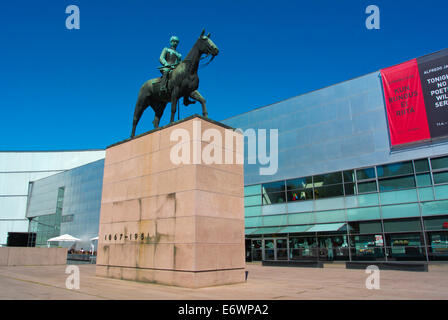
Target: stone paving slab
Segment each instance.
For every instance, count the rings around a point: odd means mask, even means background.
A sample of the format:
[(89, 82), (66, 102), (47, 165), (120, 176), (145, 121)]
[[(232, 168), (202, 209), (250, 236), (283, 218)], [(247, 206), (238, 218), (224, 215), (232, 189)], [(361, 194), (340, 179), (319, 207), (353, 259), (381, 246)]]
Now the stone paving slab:
[(156, 300), (202, 300), (206, 299), (223, 300), (267, 300), (352, 299), (386, 300), (393, 299), (437, 299), (448, 300), (448, 265), (431, 265), (428, 272), (380, 271), (380, 290), (367, 290), (365, 284), (368, 274), (363, 270), (348, 270), (343, 267), (334, 266), (330, 268), (317, 269), (285, 267), (263, 267), (259, 264), (248, 264), (246, 270), (250, 272), (246, 283), (197, 289), (192, 289), (98, 277), (95, 274), (95, 265), (78, 265), (80, 272), (80, 290), (68, 290), (65, 285), (68, 276), (65, 272), (66, 266), (28, 266), (0, 267), (0, 299), (22, 299), (29, 300), (40, 299), (85, 300), (108, 299), (139, 300), (143, 299)]

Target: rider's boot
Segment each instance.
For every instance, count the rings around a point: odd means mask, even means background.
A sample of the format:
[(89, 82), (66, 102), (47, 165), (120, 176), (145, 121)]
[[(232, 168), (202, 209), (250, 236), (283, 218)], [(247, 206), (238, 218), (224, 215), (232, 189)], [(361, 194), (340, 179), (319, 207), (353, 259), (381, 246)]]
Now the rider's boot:
[(162, 94), (166, 94), (168, 90), (167, 91), (168, 76), (168, 72), (165, 72), (162, 77), (160, 90)]

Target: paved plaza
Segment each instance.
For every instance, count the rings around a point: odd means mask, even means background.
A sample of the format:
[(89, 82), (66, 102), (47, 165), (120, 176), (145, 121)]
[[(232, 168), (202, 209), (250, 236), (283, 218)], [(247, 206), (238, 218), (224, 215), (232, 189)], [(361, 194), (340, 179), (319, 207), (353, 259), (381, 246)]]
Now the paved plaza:
[(197, 289), (192, 289), (114, 279), (95, 277), (95, 265), (79, 265), (80, 275), (80, 288), (70, 290), (66, 288), (66, 280), (69, 275), (65, 273), (66, 266), (30, 266), (0, 267), (0, 299), (82, 299), (86, 300), (103, 299), (128, 299), (197, 300), (209, 299), (224, 300), (265, 299), (269, 300), (282, 299), (399, 299), (448, 299), (448, 265), (431, 265), (428, 272), (380, 271), (380, 290), (367, 289), (365, 285), (368, 274), (363, 270), (347, 270), (344, 265), (326, 265), (324, 269), (281, 267), (264, 267), (259, 264), (247, 264), (249, 275), (246, 283)]

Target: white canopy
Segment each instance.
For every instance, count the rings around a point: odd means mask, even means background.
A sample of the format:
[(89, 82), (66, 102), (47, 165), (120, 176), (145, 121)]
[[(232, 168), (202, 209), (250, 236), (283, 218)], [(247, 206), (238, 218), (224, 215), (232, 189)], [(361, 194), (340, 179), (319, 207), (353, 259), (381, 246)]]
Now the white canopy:
[(98, 240), (98, 236), (95, 237), (90, 239), (91, 241)]
[(74, 237), (68, 234), (65, 234), (63, 235), (49, 239), (46, 241), (48, 242), (52, 241), (67, 242), (79, 241), (80, 239)]

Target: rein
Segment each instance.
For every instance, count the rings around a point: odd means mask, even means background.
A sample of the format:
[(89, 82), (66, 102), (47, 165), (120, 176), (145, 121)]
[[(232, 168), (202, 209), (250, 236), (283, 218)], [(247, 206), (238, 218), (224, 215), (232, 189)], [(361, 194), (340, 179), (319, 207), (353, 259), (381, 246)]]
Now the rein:
[[(207, 66), (212, 62), (215, 57), (216, 56), (212, 56), (210, 60), (205, 63), (201, 65), (200, 64), (198, 68), (202, 68)], [(206, 56), (200, 57), (199, 61), (203, 60), (207, 58), (211, 55), (209, 52), (208, 54), (204, 55)], [(190, 61), (192, 61), (192, 59), (184, 59), (183, 62)]]
[[(199, 66), (199, 68), (202, 68), (207, 66), (212, 62), (215, 57), (216, 56), (212, 56), (210, 60), (207, 62)], [(207, 55), (201, 58), (200, 60), (202, 60), (208, 57), (211, 54), (207, 54)]]

